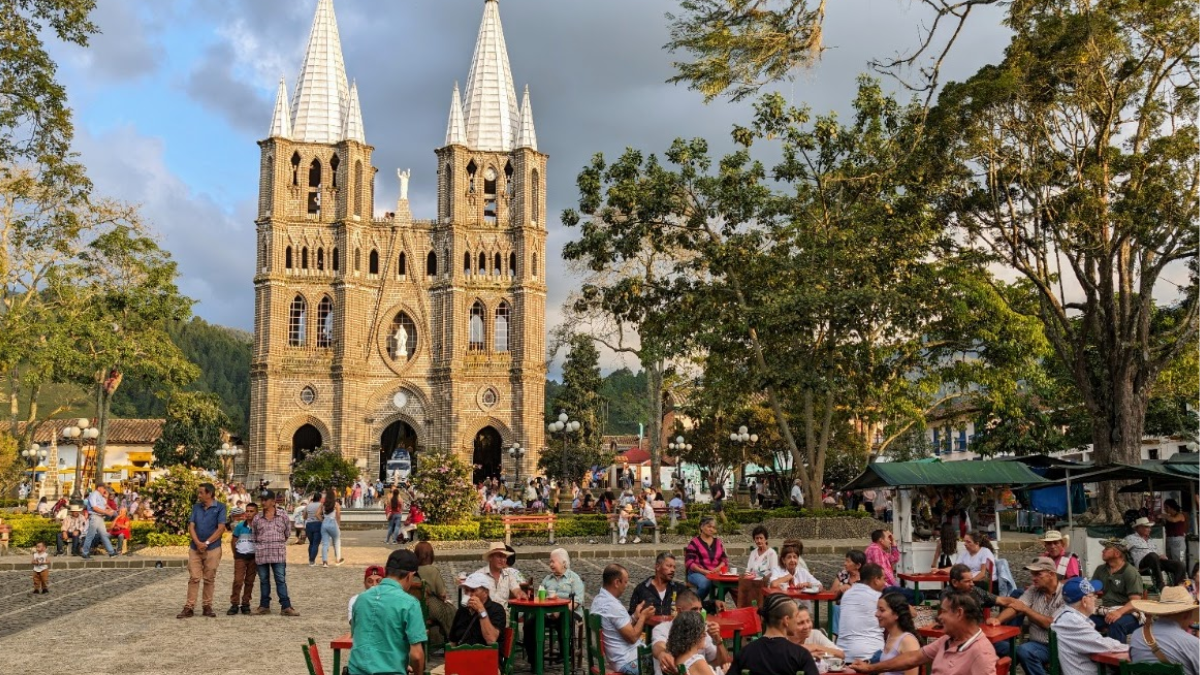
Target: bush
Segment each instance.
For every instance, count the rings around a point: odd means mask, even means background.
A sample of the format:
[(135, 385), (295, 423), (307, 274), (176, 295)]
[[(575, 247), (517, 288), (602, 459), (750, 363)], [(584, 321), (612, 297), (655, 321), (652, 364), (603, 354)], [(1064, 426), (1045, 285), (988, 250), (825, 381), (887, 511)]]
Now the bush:
[(308, 494), (327, 489), (343, 490), (351, 487), (359, 475), (360, 471), (353, 461), (342, 456), (339, 451), (327, 448), (320, 448), (309, 453), (295, 467), (292, 479), (293, 486)]
[[(61, 529), (60, 522), (31, 514), (22, 514), (11, 517), (5, 517), (4, 521), (13, 528), (10, 543), (15, 548), (31, 548), (41, 541), (52, 547), (56, 542), (56, 535)], [(131, 534), (130, 543), (134, 545), (145, 545), (152, 536), (158, 534), (156, 523), (149, 521), (133, 521), (130, 526)], [(189, 542), (188, 535), (178, 535), (183, 537), (185, 546)]]
[(417, 496), (416, 500), (423, 511), (427, 521), (443, 525), (467, 523), (480, 500), (471, 481), (472, 471), (457, 455), (443, 450), (430, 450), (423, 455), (412, 477), (413, 488)]
[(432, 541), (452, 541), (475, 540), (480, 539), (480, 522), (468, 522), (463, 524), (443, 525), (438, 525), (423, 523), (417, 526), (416, 535), (419, 540)]
[[(192, 507), (196, 503), (199, 486), (208, 481), (187, 467), (179, 465), (169, 468), (166, 474), (146, 485), (141, 494), (150, 501), (159, 531), (173, 533), (186, 533)], [(217, 491), (217, 499), (223, 499), (223, 491)]]
[(189, 534), (172, 534), (152, 531), (146, 534), (146, 545), (156, 547), (189, 546), (191, 542)]

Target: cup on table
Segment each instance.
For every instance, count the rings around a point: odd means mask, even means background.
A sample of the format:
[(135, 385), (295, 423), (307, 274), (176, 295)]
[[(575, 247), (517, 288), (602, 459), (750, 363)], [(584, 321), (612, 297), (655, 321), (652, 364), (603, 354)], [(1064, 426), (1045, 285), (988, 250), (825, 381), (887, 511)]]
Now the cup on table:
[(828, 666), (830, 671), (839, 671), (843, 669), (844, 664), (843, 659), (838, 657), (829, 656), (824, 659), (824, 661)]
[(547, 599), (554, 600), (558, 599), (557, 598), (557, 592), (553, 590), (551, 590), (547, 592)]
[(729, 570), (729, 574), (733, 575), (737, 575), (738, 573), (738, 568), (736, 567), (730, 567)]

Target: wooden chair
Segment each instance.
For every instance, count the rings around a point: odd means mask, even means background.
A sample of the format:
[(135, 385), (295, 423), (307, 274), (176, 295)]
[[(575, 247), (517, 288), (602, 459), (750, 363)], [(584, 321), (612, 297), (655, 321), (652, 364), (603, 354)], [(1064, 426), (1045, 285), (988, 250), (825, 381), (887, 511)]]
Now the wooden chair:
[(1006, 656), (999, 659), (996, 666), (996, 675), (1009, 675), (1012, 665), (1012, 659)]
[(448, 675), (500, 675), (499, 658), (499, 647), (495, 644), (489, 645), (465, 645), (457, 647), (447, 647), (445, 651), (445, 665), (444, 672)]
[(320, 659), (319, 650), (313, 638), (308, 638), (307, 644), (303, 645), (303, 650), (309, 675), (326, 675)]
[(585, 608), (584, 613), (586, 644), (588, 663), (588, 675), (620, 675), (619, 673), (611, 672), (606, 669), (601, 632), (601, 617), (592, 614)]
[(1182, 664), (1152, 663), (1142, 663), (1122, 662), (1120, 666), (1120, 675), (1184, 675), (1184, 670)]

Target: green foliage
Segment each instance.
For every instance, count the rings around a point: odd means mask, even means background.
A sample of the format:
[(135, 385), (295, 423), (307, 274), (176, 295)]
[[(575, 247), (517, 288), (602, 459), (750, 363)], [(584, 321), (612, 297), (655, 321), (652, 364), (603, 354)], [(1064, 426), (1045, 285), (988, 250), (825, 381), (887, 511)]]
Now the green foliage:
[(329, 448), (319, 448), (307, 454), (293, 469), (292, 485), (304, 493), (314, 493), (319, 490), (335, 489), (339, 490), (351, 487), (361, 472), (353, 461), (342, 456), (340, 451)]
[(428, 521), (442, 525), (452, 525), (467, 522), (478, 504), (478, 496), (471, 481), (472, 469), (454, 453), (439, 449), (431, 449), (424, 453), (412, 477), (413, 488), (418, 497), (418, 502)]
[(590, 336), (576, 335), (570, 341), (570, 349), (563, 367), (563, 384), (554, 402), (555, 412), (550, 419), (554, 421), (559, 413), (565, 412), (571, 420), (581, 423), (580, 431), (568, 434), (559, 432), (547, 437), (547, 451), (541, 455), (539, 466), (546, 474), (566, 481), (577, 480), (590, 466), (607, 464), (607, 457), (602, 446), (604, 420), (602, 416), (604, 401), (600, 394), (603, 383), (599, 367), (599, 354)]
[[(10, 544), (17, 548), (32, 548), (40, 541), (50, 547), (56, 546), (56, 534), (61, 531), (61, 525), (57, 521), (32, 514), (17, 516), (5, 516), (4, 521), (13, 528), (10, 538)], [(189, 541), (188, 535), (168, 535), (159, 533), (155, 523), (146, 521), (131, 521), (130, 527), (131, 535), (130, 543), (134, 545), (179, 545), (177, 544), (159, 544), (151, 543), (157, 538), (183, 538), (183, 545), (188, 545)]]
[[(147, 484), (141, 493), (149, 502), (160, 531), (171, 534), (183, 534), (187, 532), (192, 507), (197, 501), (199, 486), (208, 480), (198, 475), (185, 465), (170, 466), (165, 474)], [(219, 490), (217, 496), (219, 500), (222, 496)]]
[(641, 370), (635, 374), (630, 369), (622, 367), (605, 376), (599, 394), (608, 404), (604, 428), (604, 435), (635, 435), (641, 430), (639, 423), (644, 424), (650, 420), (650, 406), (647, 397), (647, 375), (645, 370)]
[(417, 539), (427, 541), (458, 541), (477, 540), (481, 539), (479, 522), (470, 522), (448, 525), (438, 525), (427, 522), (418, 525), (416, 531)]
[(190, 546), (190, 536), (187, 534), (171, 534), (159, 532), (151, 532), (147, 534), (145, 543), (149, 546), (158, 547), (183, 547)]
[(155, 463), (160, 466), (184, 465), (195, 468), (216, 469), (220, 465), (215, 451), (222, 445), (222, 432), (228, 425), (229, 421), (221, 407), (218, 397), (214, 394), (194, 392), (175, 392), (171, 397), (162, 434), (153, 447)]

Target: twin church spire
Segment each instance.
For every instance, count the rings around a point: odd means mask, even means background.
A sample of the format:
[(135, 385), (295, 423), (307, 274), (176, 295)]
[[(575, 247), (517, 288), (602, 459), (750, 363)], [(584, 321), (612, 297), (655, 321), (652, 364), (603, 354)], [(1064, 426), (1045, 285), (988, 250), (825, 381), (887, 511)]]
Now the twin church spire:
[[(299, 78), (289, 106), (286, 83), (281, 79), (270, 130), (271, 137), (282, 137), (301, 142), (331, 144), (352, 140), (365, 144), (365, 134), (356, 84), (348, 83), (332, 0), (319, 0)], [(446, 136), (446, 145), (464, 145), (475, 150), (507, 152), (517, 148), (538, 149), (527, 86), (522, 103), (518, 103), (499, 14), (499, 0), (485, 0), (484, 13), (469, 74), (464, 98), (455, 84)]]

